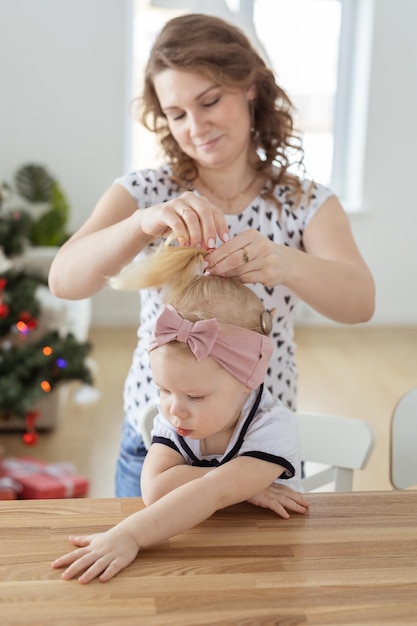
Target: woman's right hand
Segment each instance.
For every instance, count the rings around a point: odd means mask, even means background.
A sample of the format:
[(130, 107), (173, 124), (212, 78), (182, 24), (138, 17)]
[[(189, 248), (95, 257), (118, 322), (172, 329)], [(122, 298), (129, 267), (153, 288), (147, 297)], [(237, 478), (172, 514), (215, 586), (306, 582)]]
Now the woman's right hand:
[(205, 198), (196, 195), (188, 190), (177, 197), (162, 204), (153, 206), (147, 209), (140, 209), (135, 213), (135, 218), (143, 235), (152, 239), (168, 236), (171, 232), (177, 235), (181, 245), (188, 245), (192, 247), (201, 247), (205, 249), (215, 249), (217, 237), (224, 243), (230, 240), (227, 223), (222, 210), (217, 207)]
[(172, 231), (177, 235), (181, 244), (210, 249), (215, 247), (217, 238), (226, 243), (229, 239), (228, 227), (223, 212), (207, 200), (188, 191), (166, 202), (146, 208), (138, 208), (135, 200), (121, 185), (115, 184), (107, 190), (97, 204), (93, 212), (86, 221), (59, 250), (52, 263), (49, 275), (49, 285), (52, 293), (61, 298), (78, 299), (89, 297), (107, 285), (108, 277), (115, 275), (154, 239), (168, 236)]

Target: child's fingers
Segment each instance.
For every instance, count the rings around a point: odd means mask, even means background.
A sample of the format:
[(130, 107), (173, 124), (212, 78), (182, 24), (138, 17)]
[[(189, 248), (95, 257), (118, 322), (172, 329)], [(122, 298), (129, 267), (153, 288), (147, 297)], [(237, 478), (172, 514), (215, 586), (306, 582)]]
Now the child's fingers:
[(99, 577), (100, 582), (105, 582), (109, 580), (115, 576), (123, 567), (123, 565), (114, 560), (113, 560)]
[(300, 513), (304, 513), (308, 510), (308, 506), (305, 506), (300, 504), (296, 502), (292, 503), (292, 505), (287, 507), (288, 508), (289, 508), (294, 512)]
[(50, 565), (54, 568), (58, 568), (65, 567), (70, 565), (81, 557), (85, 555), (85, 551), (81, 548), (88, 546), (90, 542), (91, 538), (87, 536), (81, 537), (76, 537), (71, 535), (69, 538), (70, 543), (80, 548), (79, 550), (75, 550), (61, 556), (54, 560)]
[(126, 561), (114, 555), (107, 554), (91, 562), (90, 558), (88, 569), (84, 558), (72, 565), (63, 573), (63, 577), (68, 578), (72, 578), (77, 575), (78, 575), (81, 570), (84, 570), (82, 574), (78, 577), (78, 581), (83, 584), (88, 583), (97, 577), (102, 582), (106, 582), (112, 578), (124, 568), (130, 561)]
[(290, 502), (292, 501), (297, 504), (306, 508), (310, 507), (309, 506), (309, 502), (305, 498), (303, 494), (295, 491), (290, 488), (283, 485), (273, 485), (273, 493), (275, 493), (278, 500), (285, 498)]
[(273, 501), (270, 508), (278, 515), (282, 518), (284, 519), (288, 519), (291, 517), (290, 516), (284, 505), (277, 501)]
[(297, 510), (298, 511), (301, 507), (304, 511), (305, 510), (309, 508), (309, 503), (305, 500), (302, 497), (301, 499), (289, 498), (289, 503), (294, 507), (293, 510)]
[(84, 552), (80, 553), (80, 551), (76, 550), (78, 551), (72, 551), (68, 553), (63, 555), (52, 562), (51, 565), (54, 568), (58, 568), (67, 566), (74, 562), (78, 558), (84, 554)]
[(300, 501), (292, 496), (280, 494), (278, 498), (276, 495), (270, 499), (269, 506), (272, 510), (284, 519), (288, 519), (290, 516), (288, 512), (289, 511), (302, 514), (308, 510), (308, 503), (303, 499)]
[(102, 557), (96, 560), (79, 576), (78, 580), (81, 584), (85, 584), (98, 577), (100, 581), (104, 582), (109, 579), (113, 577), (122, 568), (117, 568), (112, 574), (112, 566), (114, 562), (110, 555), (103, 555)]
[(98, 575), (107, 567), (108, 561), (108, 557), (104, 556), (99, 558), (95, 554), (89, 553), (84, 554), (71, 563), (62, 574), (62, 578), (67, 580), (75, 577), (79, 577), (80, 582), (88, 582)]
[(74, 550), (54, 560), (50, 565), (54, 568), (59, 568), (68, 566), (87, 554), (85, 550), (83, 549), (91, 543), (91, 536), (77, 536), (70, 535), (69, 538), (70, 543), (71, 543), (79, 548), (78, 550)]
[(93, 537), (94, 536), (78, 536), (70, 535), (68, 538), (70, 542), (74, 545), (78, 547), (84, 547), (90, 544)]
[(282, 505), (288, 510), (299, 513), (305, 513), (308, 508), (308, 503), (302, 499), (301, 503), (298, 499), (291, 497), (281, 497), (279, 500)]

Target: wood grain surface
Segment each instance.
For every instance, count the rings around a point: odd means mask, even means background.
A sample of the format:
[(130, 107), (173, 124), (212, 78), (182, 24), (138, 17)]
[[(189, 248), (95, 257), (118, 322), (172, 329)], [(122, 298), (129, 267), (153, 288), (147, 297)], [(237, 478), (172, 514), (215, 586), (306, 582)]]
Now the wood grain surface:
[(75, 581), (62, 581), (60, 571), (50, 569), (50, 561), (70, 548), (67, 538), (70, 533), (88, 533), (104, 530), (143, 505), (140, 499), (97, 499), (0, 501), (0, 622), (1, 626), (167, 625), (171, 626), (234, 625), (389, 625), (417, 625), (417, 491), (308, 494), (312, 509), (306, 516), (295, 515), (289, 520), (282, 520), (269, 511), (247, 504), (238, 505), (219, 512), (197, 527), (164, 543), (142, 552), (132, 564), (108, 583), (93, 582), (84, 586)]

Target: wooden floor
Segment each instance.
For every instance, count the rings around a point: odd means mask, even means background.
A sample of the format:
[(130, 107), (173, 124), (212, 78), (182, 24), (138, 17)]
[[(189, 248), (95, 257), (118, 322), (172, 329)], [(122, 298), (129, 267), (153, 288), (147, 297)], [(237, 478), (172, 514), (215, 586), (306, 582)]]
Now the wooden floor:
[[(296, 334), (299, 371), (299, 408), (308, 411), (319, 411), (368, 419), (375, 429), (377, 440), (376, 448), (366, 470), (355, 473), (354, 489), (360, 491), (392, 489), (389, 479), (389, 446), (391, 414), (398, 399), (410, 388), (417, 385), (417, 326), (410, 328), (336, 327), (328, 328), (298, 328)], [(78, 405), (71, 399), (60, 419), (57, 428), (50, 432), (42, 433), (36, 446), (29, 448), (22, 443), (20, 433), (0, 433), (0, 442), (7, 455), (32, 455), (51, 462), (73, 462), (79, 472), (90, 479), (90, 497), (110, 497), (114, 495), (114, 469), (117, 456), (122, 418), (121, 400), (123, 383), (130, 361), (135, 339), (135, 329), (107, 328), (94, 328), (91, 332), (91, 340), (94, 347), (92, 355), (97, 365), (96, 384), (101, 393), (101, 399), (92, 405)]]

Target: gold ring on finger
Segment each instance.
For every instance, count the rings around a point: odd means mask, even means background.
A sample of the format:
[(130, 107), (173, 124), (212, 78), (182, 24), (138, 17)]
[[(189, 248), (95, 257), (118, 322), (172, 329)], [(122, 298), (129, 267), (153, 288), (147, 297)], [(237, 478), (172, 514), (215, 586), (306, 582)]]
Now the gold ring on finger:
[(185, 212), (189, 210), (193, 210), (188, 207), (187, 207), (183, 209), (182, 209), (180, 213), (180, 217), (182, 218)]
[(243, 263), (248, 263), (249, 261), (249, 257), (246, 249), (244, 248), (242, 248), (243, 258)]

